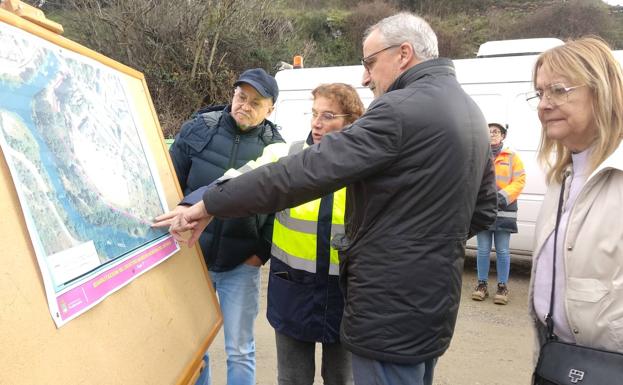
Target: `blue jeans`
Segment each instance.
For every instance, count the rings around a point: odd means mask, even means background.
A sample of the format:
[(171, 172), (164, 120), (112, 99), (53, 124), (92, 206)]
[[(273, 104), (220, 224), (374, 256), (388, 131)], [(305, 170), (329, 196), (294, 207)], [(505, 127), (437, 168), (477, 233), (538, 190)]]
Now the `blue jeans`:
[[(223, 320), (225, 347), (227, 358), (227, 385), (255, 385), (255, 356), (254, 323), (259, 311), (260, 273), (260, 268), (242, 263), (232, 270), (223, 272), (208, 271), (219, 299)], [(208, 351), (204, 357), (206, 366), (195, 385), (211, 385), (211, 379)]]
[(477, 269), (479, 281), (488, 281), (489, 268), (490, 264), (490, 255), (492, 243), (492, 238), (494, 239), (496, 252), (496, 266), (498, 282), (500, 283), (507, 284), (510, 270), (510, 256), (509, 245), (511, 233), (507, 231), (494, 231), (487, 230), (477, 233)]
[(355, 385), (433, 385), (434, 368), (438, 358), (433, 358), (417, 364), (409, 365), (398, 364), (375, 360), (362, 357), (352, 353), (352, 366)]

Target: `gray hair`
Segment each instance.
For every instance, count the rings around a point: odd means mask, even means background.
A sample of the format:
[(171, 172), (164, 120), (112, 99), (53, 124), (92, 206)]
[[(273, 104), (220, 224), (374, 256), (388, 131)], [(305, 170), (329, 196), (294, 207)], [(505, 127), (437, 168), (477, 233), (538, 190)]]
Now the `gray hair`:
[(384, 41), (388, 46), (401, 44), (406, 42), (411, 44), (417, 57), (423, 61), (436, 58), (438, 57), (438, 44), (436, 35), (430, 26), (424, 19), (409, 12), (402, 12), (385, 18), (367, 29), (364, 34), (364, 40), (374, 31), (378, 29)]

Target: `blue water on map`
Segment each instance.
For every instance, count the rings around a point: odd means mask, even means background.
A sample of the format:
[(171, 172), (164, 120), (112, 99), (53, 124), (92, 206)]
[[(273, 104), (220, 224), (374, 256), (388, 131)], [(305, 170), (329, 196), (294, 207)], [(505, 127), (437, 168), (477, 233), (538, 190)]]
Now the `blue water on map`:
[[(35, 127), (33, 119), (31, 104), (37, 94), (46, 88), (56, 77), (59, 65), (55, 56), (50, 54), (45, 61), (45, 66), (39, 68), (37, 73), (28, 83), (24, 83), (16, 87), (14, 83), (8, 84), (0, 79), (0, 109), (7, 110), (19, 115), (37, 141), (40, 149), (40, 158), (52, 184), (58, 202), (62, 205), (72, 226), (68, 226), (73, 237), (83, 242), (93, 240), (99, 256), (111, 261), (162, 236), (166, 231), (149, 229), (145, 237), (136, 237), (118, 229), (112, 226), (96, 226), (83, 217), (70, 200), (61, 182), (61, 178), (58, 172), (59, 167), (57, 158), (49, 149), (43, 138)], [(32, 218), (36, 226), (37, 218)], [(62, 283), (56, 283), (58, 289)], [(82, 181), (71, 181), (78, 184)], [(146, 228), (150, 227), (146, 224), (142, 224)]]

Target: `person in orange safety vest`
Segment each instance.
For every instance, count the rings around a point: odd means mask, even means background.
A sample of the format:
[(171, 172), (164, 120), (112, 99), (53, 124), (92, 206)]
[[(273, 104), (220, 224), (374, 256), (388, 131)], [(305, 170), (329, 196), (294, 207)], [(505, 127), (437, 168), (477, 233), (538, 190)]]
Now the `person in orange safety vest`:
[(517, 153), (507, 147), (504, 147), (503, 141), (506, 137), (507, 127), (498, 123), (488, 123), (491, 141), (491, 147), (495, 168), (498, 203), (498, 213), (495, 223), (487, 230), (482, 231), (477, 234), (477, 261), (478, 283), (472, 295), (473, 300), (482, 301), (489, 296), (488, 289), (488, 278), (492, 240), (495, 242), (496, 258), (496, 267), (498, 282), (496, 293), (493, 300), (495, 304), (505, 305), (508, 301), (508, 281), (510, 269), (510, 255), (509, 246), (511, 233), (517, 233), (517, 199), (524, 187), (526, 176), (523, 164)]

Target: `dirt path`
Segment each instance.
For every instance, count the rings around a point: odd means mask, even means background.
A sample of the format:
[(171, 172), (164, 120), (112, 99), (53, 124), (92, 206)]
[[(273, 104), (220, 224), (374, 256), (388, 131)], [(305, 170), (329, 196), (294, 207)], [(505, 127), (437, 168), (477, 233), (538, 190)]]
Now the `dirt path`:
[[(490, 298), (483, 302), (472, 301), (470, 297), (476, 279), (474, 261), (468, 259), (463, 278), (463, 288), (458, 320), (453, 340), (449, 350), (440, 359), (437, 365), (435, 375), (435, 385), (526, 385), (530, 383), (532, 338), (529, 318), (527, 314), (527, 290), (530, 273), (526, 267), (513, 265), (509, 286), (511, 297), (509, 304), (505, 306), (494, 305)], [(273, 330), (265, 318), (267, 271), (267, 267), (263, 267), (261, 303), (260, 314), (256, 322), (257, 370), (257, 384), (266, 385), (276, 385), (276, 358)], [(211, 350), (213, 385), (226, 385), (226, 362), (223, 349), (223, 337), (221, 331), (212, 345)], [(317, 367), (315, 385), (322, 385), (319, 368)]]

